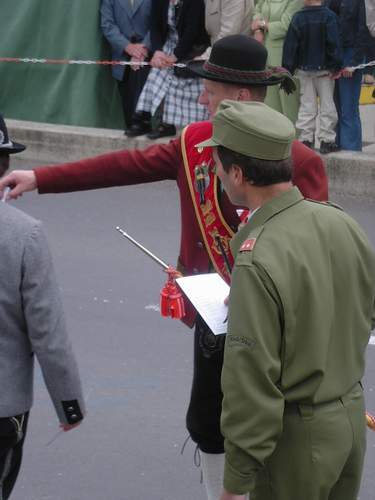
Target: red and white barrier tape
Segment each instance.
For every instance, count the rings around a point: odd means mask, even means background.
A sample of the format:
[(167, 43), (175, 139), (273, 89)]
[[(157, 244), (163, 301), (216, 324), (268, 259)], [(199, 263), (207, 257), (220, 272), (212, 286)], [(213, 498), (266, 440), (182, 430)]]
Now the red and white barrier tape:
[[(22, 63), (43, 64), (56, 64), (79, 65), (101, 65), (112, 66), (116, 65), (125, 66), (146, 66), (150, 65), (150, 62), (119, 61), (99, 60), (80, 60), (58, 59), (48, 59), (26, 58), (0, 57), (0, 62)], [(173, 66), (178, 67), (186, 67), (186, 64), (182, 63), (174, 63)]]
[[(150, 66), (150, 62), (119, 61), (99, 60), (81, 60), (59, 59), (48, 59), (26, 58), (4, 57), (0, 57), (0, 62), (28, 63), (38, 64), (36, 63), (47, 64), (89, 65), (103, 65), (112, 66), (116, 65), (125, 66)], [(363, 69), (366, 67), (375, 66), (375, 60), (367, 63), (361, 64), (357, 66), (352, 67), (348, 68), (353, 71), (359, 69)], [(186, 67), (186, 64), (182, 63), (174, 63), (173, 66), (178, 67)]]

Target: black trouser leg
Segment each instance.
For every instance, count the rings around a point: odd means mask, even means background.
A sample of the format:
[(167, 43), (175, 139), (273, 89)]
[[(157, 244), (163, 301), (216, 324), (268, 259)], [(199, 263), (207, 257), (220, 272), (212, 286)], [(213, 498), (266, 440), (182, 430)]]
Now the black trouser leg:
[[(132, 70), (129, 66), (125, 66), (123, 81), (118, 81), (118, 87), (122, 102), (122, 106), (126, 125), (126, 127), (130, 127), (135, 119), (137, 122), (137, 116), (135, 116), (135, 111), (140, 94), (145, 83), (149, 72), (149, 66), (143, 67), (136, 71)], [(150, 120), (150, 116), (147, 112), (148, 120)], [(143, 113), (139, 114), (143, 117)]]
[(203, 452), (210, 453), (224, 453), (224, 440), (220, 430), (220, 421), (222, 401), (223, 395), (221, 389), (221, 373), (222, 369), (225, 339), (224, 335), (215, 336), (201, 318), (198, 318), (195, 329), (194, 350), (194, 371), (190, 402), (187, 414), (187, 428), (193, 441), (197, 443), (199, 447)]
[(23, 446), (27, 428), (28, 416), (28, 412), (14, 417), (0, 418), (0, 498), (4, 500), (8, 499), (14, 487), (21, 466), (23, 450)]

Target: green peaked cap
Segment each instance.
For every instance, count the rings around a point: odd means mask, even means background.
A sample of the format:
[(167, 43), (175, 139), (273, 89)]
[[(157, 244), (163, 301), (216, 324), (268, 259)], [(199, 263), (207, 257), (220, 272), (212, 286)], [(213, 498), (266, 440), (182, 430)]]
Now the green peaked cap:
[(235, 101), (227, 99), (221, 102), (212, 120), (213, 126), (213, 133), (211, 138), (196, 145), (198, 149), (209, 147), (223, 146), (232, 151), (254, 158), (266, 160), (282, 160), (290, 157), (292, 143), (295, 136), (295, 129), (291, 121), (286, 117), (263, 103), (248, 101)]

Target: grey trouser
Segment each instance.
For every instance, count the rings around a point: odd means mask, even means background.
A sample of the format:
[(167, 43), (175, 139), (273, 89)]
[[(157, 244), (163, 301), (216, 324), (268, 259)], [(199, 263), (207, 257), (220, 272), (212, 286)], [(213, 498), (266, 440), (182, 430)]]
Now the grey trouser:
[(326, 70), (320, 71), (308, 71), (298, 70), (296, 75), (300, 82), (300, 107), (296, 127), (299, 132), (299, 137), (300, 141), (307, 141), (314, 142), (314, 138), (316, 126), (316, 120), (318, 113), (318, 98), (319, 96), (320, 110), (319, 116), (320, 120), (319, 140), (326, 142), (334, 142), (336, 135), (337, 113), (333, 97), (335, 81), (330, 79)]

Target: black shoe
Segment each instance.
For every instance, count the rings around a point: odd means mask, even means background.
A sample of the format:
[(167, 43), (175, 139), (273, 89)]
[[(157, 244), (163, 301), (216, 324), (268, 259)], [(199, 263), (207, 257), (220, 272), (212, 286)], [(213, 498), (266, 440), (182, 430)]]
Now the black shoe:
[(134, 123), (128, 128), (124, 132), (127, 137), (135, 137), (147, 134), (151, 130), (151, 126), (149, 123), (145, 122), (139, 122), (135, 123)]
[(164, 124), (162, 123), (154, 130), (147, 134), (148, 139), (156, 139), (169, 136), (173, 136), (176, 135), (176, 127), (173, 125), (168, 124)]
[(303, 144), (307, 147), (311, 149), (313, 149), (313, 145), (312, 141), (302, 141), (302, 145)]
[(329, 142), (321, 141), (320, 146), (320, 150), (319, 150), (321, 154), (327, 154), (339, 151), (340, 148), (339, 147), (335, 142)]

